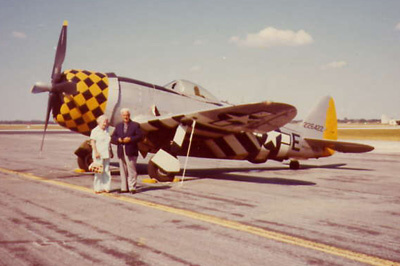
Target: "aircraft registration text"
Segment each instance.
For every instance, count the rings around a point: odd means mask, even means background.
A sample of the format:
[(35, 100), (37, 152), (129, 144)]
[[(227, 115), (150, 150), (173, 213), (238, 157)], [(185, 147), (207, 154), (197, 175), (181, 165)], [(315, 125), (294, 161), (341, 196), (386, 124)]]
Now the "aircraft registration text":
[(309, 129), (316, 130), (322, 132), (323, 132), (324, 128), (323, 126), (312, 123), (304, 122), (303, 125), (304, 128)]

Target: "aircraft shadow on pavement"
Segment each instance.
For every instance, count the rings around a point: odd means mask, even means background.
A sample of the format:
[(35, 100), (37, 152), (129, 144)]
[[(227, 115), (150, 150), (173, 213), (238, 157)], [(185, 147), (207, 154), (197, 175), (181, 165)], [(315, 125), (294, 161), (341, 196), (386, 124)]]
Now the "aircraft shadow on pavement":
[(362, 168), (344, 167), (342, 166), (348, 165), (345, 163), (339, 163), (341, 164), (336, 164), (318, 165), (301, 165), (301, 169), (298, 170), (305, 169), (322, 168), (330, 169), (347, 170), (364, 171), (373, 171), (370, 169)]
[[(187, 169), (186, 174), (185, 182), (189, 181), (193, 181), (197, 179), (215, 179), (237, 181), (241, 182), (258, 183), (272, 184), (285, 185), (315, 185), (316, 183), (311, 182), (292, 179), (280, 178), (273, 178), (244, 175), (236, 174), (242, 172), (250, 172), (270, 170), (287, 170), (286, 167), (275, 168), (267, 167), (258, 167), (254, 168), (211, 168), (191, 169)], [(138, 174), (147, 174), (147, 164), (137, 164), (137, 168)], [(141, 190), (163, 189), (170, 188), (170, 186), (147, 186)], [(119, 175), (119, 170), (115, 170), (111, 173), (114, 175)], [(182, 170), (178, 175), (182, 176), (183, 172)], [(118, 163), (112, 165), (118, 167)]]
[(262, 167), (240, 168), (228, 168), (196, 169), (187, 169), (187, 175), (190, 176), (200, 178), (223, 179), (235, 181), (249, 182), (260, 183), (275, 184), (284, 185), (316, 185), (316, 183), (312, 182), (294, 179), (280, 178), (262, 177), (242, 175), (235, 174), (238, 173), (243, 172), (247, 173), (260, 171), (279, 171), (283, 170), (288, 171), (300, 171), (304, 170), (317, 168), (346, 170), (367, 171), (372, 171), (369, 169), (358, 168), (342, 167), (348, 164), (342, 163), (338, 164), (316, 165), (301, 165), (301, 168), (297, 170), (293, 170), (285, 166), (279, 167)]
[(143, 192), (159, 190), (169, 189), (172, 187), (169, 185), (140, 185), (138, 189), (137, 193), (141, 193)]
[[(300, 168), (301, 169), (293, 170), (289, 168), (288, 164), (284, 164), (283, 166), (279, 167), (260, 167), (238, 168), (240, 167), (234, 168), (221, 167), (217, 168), (209, 168), (189, 169), (186, 171), (201, 170), (219, 170), (225, 172), (240, 172), (263, 171), (298, 171), (317, 168), (328, 169), (350, 170), (371, 171), (371, 169), (362, 168), (342, 167), (348, 165), (345, 163), (338, 163), (336, 164), (315, 165), (307, 164), (302, 164)], [(147, 164), (143, 163), (138, 163), (137, 168), (138, 174), (147, 174)], [(119, 169), (119, 162), (113, 162), (109, 164)], [(114, 170), (112, 173), (119, 174), (119, 170)]]
[(194, 177), (198, 179), (211, 179), (226, 180), (244, 182), (266, 184), (287, 185), (296, 186), (305, 185), (309, 186), (316, 185), (316, 183), (301, 180), (282, 178), (261, 177), (257, 176), (249, 175), (241, 175), (236, 173), (245, 172), (251, 172), (258, 171), (252, 168), (214, 168), (210, 169), (188, 169), (185, 174), (189, 177), (184, 179), (187, 181), (196, 180), (192, 178)]
[[(139, 184), (136, 193), (143, 193), (143, 192), (159, 190), (168, 189), (172, 187), (168, 185), (154, 185), (156, 186), (148, 185), (143, 185)], [(114, 193), (121, 193), (121, 190), (119, 189), (113, 189), (109, 192)], [(121, 194), (127, 194), (127, 192), (125, 192)]]
[[(265, 167), (237, 168), (233, 167), (227, 168), (228, 167), (220, 168), (201, 168), (187, 169), (185, 181), (190, 181), (198, 179), (206, 179), (204, 178), (212, 179), (229, 180), (234, 181), (256, 183), (266, 184), (289, 185), (293, 186), (306, 185), (311, 186), (317, 183), (307, 181), (292, 179), (260, 176), (248, 175), (240, 175), (240, 173), (248, 173), (252, 172), (255, 173), (263, 171), (300, 171), (310, 169), (319, 168), (330, 169), (351, 170), (370, 171), (370, 169), (343, 167), (348, 164), (342, 163), (338, 164), (314, 165), (301, 165), (301, 168), (297, 170), (292, 170), (285, 165), (278, 167)], [(139, 163), (137, 167), (138, 174), (147, 175), (147, 164)], [(141, 189), (142, 191), (171, 188), (169, 186), (147, 186)], [(119, 175), (119, 170), (114, 170), (112, 175)], [(119, 167), (118, 161), (114, 163), (111, 163), (112, 166)], [(182, 175), (183, 171), (178, 174)]]

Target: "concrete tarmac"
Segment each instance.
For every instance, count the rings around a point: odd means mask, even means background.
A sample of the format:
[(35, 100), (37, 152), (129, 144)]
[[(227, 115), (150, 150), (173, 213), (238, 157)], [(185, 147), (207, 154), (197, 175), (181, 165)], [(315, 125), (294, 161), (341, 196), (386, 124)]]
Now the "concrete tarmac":
[(74, 173), (77, 166), (74, 151), (86, 137), (76, 134), (47, 134), (43, 153), (39, 153), (41, 134), (21, 134), (15, 133), (0, 134), (0, 265), (151, 265), (385, 265), (400, 265), (400, 143), (373, 142), (377, 149), (367, 154), (337, 154), (328, 158), (304, 161), (300, 170), (290, 170), (287, 165), (277, 162), (256, 165), (241, 161), (206, 160), (190, 158), (184, 183), (147, 184), (140, 181), (147, 177), (145, 160), (139, 159), (139, 177), (140, 191), (135, 195), (117, 193), (120, 180), (117, 170), (113, 174), (112, 193), (96, 195), (92, 189), (93, 175)]

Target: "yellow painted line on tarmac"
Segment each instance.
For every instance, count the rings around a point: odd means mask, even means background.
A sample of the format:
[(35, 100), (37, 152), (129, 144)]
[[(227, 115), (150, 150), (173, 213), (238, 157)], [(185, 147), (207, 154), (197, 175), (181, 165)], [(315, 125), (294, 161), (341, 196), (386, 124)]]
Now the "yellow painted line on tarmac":
[[(117, 195), (109, 193), (100, 194), (100, 195), (126, 202), (167, 212), (205, 222), (240, 231), (245, 232), (265, 238), (301, 247), (319, 251), (352, 260), (372, 265), (389, 265), (400, 266), (400, 263), (373, 256), (336, 247), (292, 236), (237, 222), (214, 216), (168, 206), (160, 204), (125, 196)], [(54, 180), (50, 180), (42, 177), (36, 176), (30, 173), (23, 173), (16, 171), (3, 168), (0, 167), (1, 172), (15, 175), (32, 180), (39, 181), (45, 183), (72, 189), (87, 193), (94, 194), (93, 190), (88, 188)]]

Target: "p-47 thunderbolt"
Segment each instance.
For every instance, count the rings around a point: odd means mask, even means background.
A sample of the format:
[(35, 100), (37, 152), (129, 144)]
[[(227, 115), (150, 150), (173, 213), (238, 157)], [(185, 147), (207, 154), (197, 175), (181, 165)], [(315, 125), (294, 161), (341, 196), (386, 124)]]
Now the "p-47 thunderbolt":
[[(303, 123), (303, 128), (287, 132), (283, 126), (290, 122), (296, 115), (296, 108), (288, 104), (267, 101), (240, 105), (230, 105), (219, 100), (199, 85), (185, 80), (175, 80), (163, 86), (119, 76), (114, 73), (103, 73), (79, 69), (61, 70), (65, 58), (67, 43), (67, 22), (65, 21), (62, 28), (57, 46), (54, 64), (51, 76), (51, 84), (36, 83), (31, 93), (49, 92), (42, 146), (51, 112), (55, 121), (62, 126), (87, 136), (96, 125), (96, 118), (104, 114), (109, 117), (111, 126), (121, 122), (120, 112), (121, 108), (129, 108), (132, 112), (135, 121), (139, 122), (145, 137), (138, 143), (141, 156), (146, 157), (149, 153), (153, 154), (148, 164), (148, 174), (159, 181), (169, 181), (181, 170), (177, 156), (190, 156), (208, 158), (245, 160), (255, 163), (261, 163), (271, 159), (277, 160), (305, 158), (315, 158), (331, 155), (333, 150), (349, 152), (369, 151), (372, 147), (359, 144), (338, 142), (334, 140), (336, 136), (335, 130), (336, 115), (331, 115), (334, 110), (333, 101), (328, 101), (328, 111), (318, 108), (311, 120)], [(74, 152), (78, 157), (78, 165), (85, 170), (91, 162), (91, 147), (85, 142)], [(327, 124), (321, 118), (328, 114)], [(298, 163), (291, 163), (292, 168), (298, 167)], [(321, 105), (326, 106), (326, 98)]]

